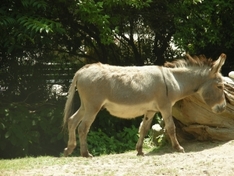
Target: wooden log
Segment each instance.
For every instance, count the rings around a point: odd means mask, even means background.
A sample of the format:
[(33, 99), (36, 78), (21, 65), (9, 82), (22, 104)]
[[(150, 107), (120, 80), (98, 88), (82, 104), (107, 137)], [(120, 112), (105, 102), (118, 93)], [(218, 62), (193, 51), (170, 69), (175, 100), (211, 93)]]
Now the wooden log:
[(207, 140), (218, 140), (225, 141), (234, 139), (234, 80), (229, 78), (225, 77), (225, 86), (224, 90), (226, 99), (227, 101), (227, 105), (226, 109), (223, 113), (219, 114), (213, 113), (210, 108), (210, 107), (205, 104), (198, 94), (195, 94), (184, 99), (176, 103), (173, 108), (173, 117), (176, 119), (177, 123), (175, 123), (177, 127), (177, 132), (179, 136), (188, 137), (192, 137), (202, 141)]

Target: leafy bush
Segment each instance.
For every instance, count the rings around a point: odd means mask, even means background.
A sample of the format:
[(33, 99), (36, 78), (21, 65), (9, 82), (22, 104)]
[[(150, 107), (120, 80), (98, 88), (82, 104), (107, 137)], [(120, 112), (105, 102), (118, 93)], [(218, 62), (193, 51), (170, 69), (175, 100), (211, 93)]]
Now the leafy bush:
[[(54, 105), (49, 104), (45, 104), (32, 111), (27, 104), (19, 103), (13, 103), (1, 107), (0, 111), (3, 112), (0, 124), (0, 136), (1, 144), (0, 142), (1, 157), (11, 158), (12, 157), (19, 157), (29, 155), (56, 154), (55, 147), (58, 143), (62, 143), (63, 135), (61, 131), (61, 120), (62, 113), (61, 109)], [(54, 151), (51, 151), (51, 148), (53, 148)]]
[[(125, 120), (117, 118), (112, 116), (106, 111), (101, 111), (98, 115), (93, 124), (87, 138), (89, 152), (95, 156), (101, 155), (103, 154), (120, 153), (131, 150), (134, 150), (139, 137), (138, 128), (142, 118), (138, 118), (131, 120)], [(155, 146), (159, 147), (165, 145), (165, 137), (163, 131), (159, 136), (155, 136), (151, 129), (148, 134), (144, 140), (144, 147), (150, 147)], [(77, 136), (77, 147), (71, 156), (80, 156), (79, 149), (79, 140)], [(157, 123), (163, 123), (160, 114), (156, 114), (156, 119), (155, 117), (152, 124)]]
[[(96, 156), (104, 154), (119, 153), (135, 149), (135, 146), (138, 139), (138, 130), (135, 126), (131, 126), (131, 128), (128, 128), (124, 127), (123, 130), (115, 133), (108, 134), (104, 133), (102, 129), (98, 129), (97, 131), (90, 131), (87, 138), (88, 146), (90, 153)], [(78, 141), (77, 147), (71, 156), (75, 156), (79, 155), (79, 140), (77, 137), (77, 143)]]
[[(91, 132), (89, 135), (88, 141), (90, 145), (90, 150), (93, 154), (97, 155), (100, 154), (119, 153), (126, 151), (135, 149), (136, 141), (137, 143), (138, 138), (137, 133), (138, 135), (138, 130), (136, 127), (132, 126), (131, 128), (124, 128), (123, 131), (113, 134), (112, 134), (109, 136), (101, 131), (101, 129), (100, 129), (96, 132)], [(98, 151), (99, 149), (100, 151), (100, 152)]]

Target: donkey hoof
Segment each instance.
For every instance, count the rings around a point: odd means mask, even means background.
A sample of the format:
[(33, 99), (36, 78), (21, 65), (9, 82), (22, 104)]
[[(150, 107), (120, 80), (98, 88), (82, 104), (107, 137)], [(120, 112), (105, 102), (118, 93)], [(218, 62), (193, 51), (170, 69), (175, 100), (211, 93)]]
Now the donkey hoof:
[(93, 155), (89, 153), (84, 153), (80, 155), (83, 157), (90, 158), (94, 157), (93, 156)]
[(89, 153), (88, 154), (88, 158), (93, 158), (93, 155)]
[(64, 157), (67, 157), (69, 155), (68, 148), (65, 148), (64, 151)]
[(138, 152), (137, 155), (138, 156), (144, 156), (146, 155), (142, 152)]
[(179, 146), (177, 149), (178, 152), (185, 153), (185, 151), (183, 147)]

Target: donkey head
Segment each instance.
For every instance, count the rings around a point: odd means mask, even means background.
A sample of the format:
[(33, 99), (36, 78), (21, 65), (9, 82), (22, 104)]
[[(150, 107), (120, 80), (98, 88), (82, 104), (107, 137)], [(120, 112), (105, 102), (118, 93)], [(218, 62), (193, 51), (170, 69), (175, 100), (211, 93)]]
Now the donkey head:
[(224, 85), (221, 73), (220, 72), (222, 66), (225, 62), (226, 58), (226, 55), (225, 54), (221, 54), (219, 58), (215, 61), (214, 61), (210, 70), (209, 71), (209, 77), (203, 85), (199, 92), (205, 102), (211, 107), (212, 111), (216, 113), (220, 113), (224, 111), (226, 106), (226, 102), (224, 92)]

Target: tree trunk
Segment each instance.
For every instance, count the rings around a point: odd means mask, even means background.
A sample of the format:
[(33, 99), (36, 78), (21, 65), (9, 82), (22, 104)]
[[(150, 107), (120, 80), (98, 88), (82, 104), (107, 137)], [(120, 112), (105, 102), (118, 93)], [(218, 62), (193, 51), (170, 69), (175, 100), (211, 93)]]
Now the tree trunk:
[(224, 90), (227, 102), (227, 106), (225, 111), (220, 114), (216, 114), (211, 111), (210, 107), (205, 104), (198, 94), (193, 95), (186, 98), (176, 103), (173, 109), (173, 115), (175, 119), (175, 123), (177, 127), (177, 133), (180, 138), (194, 138), (202, 141), (209, 140), (218, 140), (225, 141), (234, 139), (234, 80), (229, 78), (225, 77), (225, 86)]

